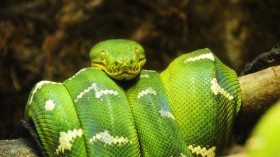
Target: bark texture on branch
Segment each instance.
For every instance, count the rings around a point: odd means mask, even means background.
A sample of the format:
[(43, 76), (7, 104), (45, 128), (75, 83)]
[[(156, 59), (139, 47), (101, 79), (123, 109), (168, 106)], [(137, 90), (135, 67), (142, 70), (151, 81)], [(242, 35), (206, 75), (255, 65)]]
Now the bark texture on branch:
[(272, 105), (280, 99), (280, 65), (274, 66), (261, 71), (260, 71), (240, 77), (239, 77), (242, 94), (242, 105), (238, 117), (236, 125), (239, 129), (247, 128), (252, 127), (264, 112)]
[[(239, 78), (242, 92), (242, 104), (240, 112), (238, 118), (238, 123), (237, 127), (244, 126), (248, 126), (251, 122), (255, 121), (275, 102), (280, 99), (280, 65), (278, 66), (271, 67), (261, 71), (243, 76)], [(15, 139), (13, 140), (0, 140), (0, 156), (14, 156), (19, 157), (26, 156), (30, 156), (32, 157), (37, 155), (35, 151), (34, 146), (30, 140), (26, 139)]]
[(34, 144), (28, 139), (18, 138), (20, 139), (6, 140), (0, 140), (0, 156), (3, 157), (37, 157), (35, 148)]

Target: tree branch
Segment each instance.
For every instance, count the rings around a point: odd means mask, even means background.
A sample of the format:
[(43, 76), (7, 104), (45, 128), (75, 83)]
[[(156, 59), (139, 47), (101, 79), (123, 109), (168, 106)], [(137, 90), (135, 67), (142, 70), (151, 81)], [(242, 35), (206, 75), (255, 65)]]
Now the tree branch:
[(237, 120), (236, 127), (240, 129), (252, 127), (266, 110), (277, 101), (280, 99), (280, 65), (274, 66), (254, 73), (243, 76), (239, 78), (242, 94), (242, 104)]
[(6, 157), (4, 156), (21, 157), (27, 157), (25, 156), (32, 157), (37, 157), (35, 148), (34, 143), (32, 143), (30, 139), (26, 139), (20, 138), (19, 139), (5, 140), (0, 140), (0, 156)]

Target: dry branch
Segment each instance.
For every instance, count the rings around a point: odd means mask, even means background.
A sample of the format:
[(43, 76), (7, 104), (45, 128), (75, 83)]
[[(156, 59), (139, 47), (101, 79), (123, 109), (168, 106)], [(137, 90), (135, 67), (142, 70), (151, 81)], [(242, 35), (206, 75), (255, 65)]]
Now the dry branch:
[(36, 152), (35, 154), (36, 150), (34, 149), (34, 145), (29, 139), (25, 139), (21, 138), (20, 139), (6, 140), (0, 140), (0, 156), (3, 157), (37, 157)]
[(238, 116), (238, 120), (237, 127), (242, 128), (251, 126), (255, 124), (255, 123), (266, 110), (277, 101), (280, 99), (280, 65), (274, 66), (261, 71), (246, 75), (239, 78), (242, 94), (242, 105)]

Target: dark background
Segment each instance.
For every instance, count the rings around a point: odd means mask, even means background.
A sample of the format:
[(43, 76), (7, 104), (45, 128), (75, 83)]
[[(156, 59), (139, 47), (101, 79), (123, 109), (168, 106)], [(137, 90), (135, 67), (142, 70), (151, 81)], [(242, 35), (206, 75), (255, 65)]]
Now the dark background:
[(97, 42), (111, 38), (124, 38), (136, 40), (142, 44), (146, 50), (147, 60), (145, 68), (161, 71), (178, 55), (197, 49), (208, 47), (225, 63), (239, 73), (243, 69), (246, 62), (250, 61), (260, 53), (268, 51), (280, 41), (280, 0), (231, 0), (225, 1), (215, 0), (108, 0), (6, 0), (0, 0), (0, 108), (0, 139), (7, 138), (13, 133), (16, 123), (23, 117), (24, 109), (29, 94), (35, 83), (41, 80), (63, 81), (74, 74), (80, 69), (89, 66), (88, 54), (91, 47)]

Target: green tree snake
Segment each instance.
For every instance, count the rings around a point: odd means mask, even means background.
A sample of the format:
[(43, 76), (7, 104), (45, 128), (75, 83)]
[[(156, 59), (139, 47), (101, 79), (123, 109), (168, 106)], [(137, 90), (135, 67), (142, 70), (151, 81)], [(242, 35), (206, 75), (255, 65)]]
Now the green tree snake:
[(49, 156), (147, 156), (155, 157), (160, 156), (186, 157), (193, 156), (206, 156), (213, 157), (222, 153), (228, 147), (232, 132), (233, 123), (241, 104), (241, 96), (238, 78), (235, 72), (226, 66), (208, 49), (201, 49), (178, 57), (160, 74), (151, 70), (141, 70), (146, 61), (143, 47), (136, 42), (122, 39), (113, 39), (101, 42), (95, 45), (90, 52), (91, 67), (83, 69), (70, 78), (61, 83), (48, 81), (42, 81), (36, 84), (30, 93), (25, 112), (25, 120), (34, 124), (43, 146)]

